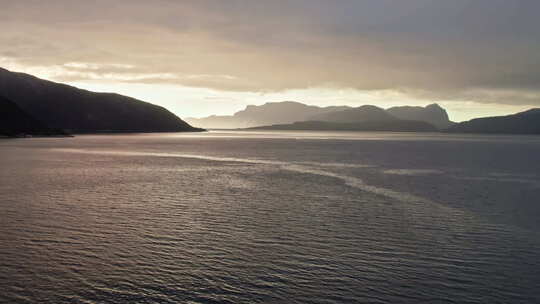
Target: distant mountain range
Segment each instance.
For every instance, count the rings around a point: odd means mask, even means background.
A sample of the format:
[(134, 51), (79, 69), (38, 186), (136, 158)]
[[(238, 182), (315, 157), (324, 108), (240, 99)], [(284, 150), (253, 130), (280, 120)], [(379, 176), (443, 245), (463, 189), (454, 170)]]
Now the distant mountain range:
[(165, 132), (198, 131), (202, 130), (193, 127), (162, 107), (122, 95), (110, 93), (96, 93), (57, 83), (37, 78), (28, 74), (16, 73), (0, 68), (0, 95), (16, 104), (18, 108), (29, 116), (40, 122), (48, 128), (65, 130), (76, 133), (113, 132)]
[(420, 107), (403, 106), (384, 109), (371, 105), (356, 107), (341, 106), (319, 107), (291, 101), (269, 103), (259, 106), (251, 105), (231, 116), (212, 116), (204, 118), (188, 118), (185, 122), (164, 108), (129, 97), (111, 93), (96, 93), (37, 78), (28, 74), (16, 73), (0, 68), (0, 135), (6, 136), (25, 135), (60, 135), (68, 132), (79, 133), (126, 132), (162, 132), (203, 131), (190, 125), (205, 128), (224, 128), (228, 129), (247, 128), (283, 130), (339, 130), (372, 131), (395, 131), (477, 133), (540, 134), (540, 109), (534, 109), (508, 116), (480, 118), (460, 123), (450, 121), (447, 112), (437, 104)]
[(434, 103), (424, 107), (403, 106), (384, 109), (371, 105), (366, 105), (354, 108), (345, 106), (319, 107), (307, 105), (297, 102), (287, 101), (283, 102), (269, 103), (259, 106), (248, 106), (245, 110), (238, 112), (231, 116), (213, 116), (197, 119), (188, 117), (187, 121), (194, 125), (207, 128), (234, 128), (280, 130), (339, 130), (364, 131), (428, 132), (483, 133), (516, 134), (540, 134), (540, 109), (535, 109), (512, 115), (497, 117), (480, 118), (465, 122), (457, 123), (450, 121), (446, 110)]
[(229, 129), (254, 127), (275, 124), (283, 124), (307, 120), (316, 115), (343, 110), (351, 108), (344, 106), (322, 107), (307, 105), (297, 102), (285, 101), (281, 102), (266, 103), (260, 106), (249, 105), (244, 110), (237, 112), (231, 116), (211, 116), (204, 118), (186, 118), (187, 122), (195, 126), (206, 128)]
[(258, 130), (306, 130), (329, 131), (388, 131), (411, 132), (435, 132), (439, 130), (427, 122), (417, 121), (413, 121), (393, 119), (394, 120), (388, 121), (374, 120), (368, 121), (345, 123), (341, 122), (309, 121), (297, 122), (290, 124), (279, 124), (275, 125), (249, 128), (247, 129)]
[[(354, 108), (345, 106), (318, 107), (290, 101), (283, 102), (269, 103), (259, 106), (248, 106), (245, 110), (238, 112), (231, 116), (212, 116), (204, 118), (189, 118), (185, 120), (194, 125), (209, 128), (251, 128), (264, 126), (292, 124), (296, 122), (315, 121), (333, 123), (356, 124), (357, 129), (364, 122), (394, 122), (388, 125), (398, 126), (398, 120), (424, 122), (434, 126), (439, 129), (446, 128), (452, 125), (445, 110), (435, 103), (425, 107), (396, 107), (385, 110), (376, 106), (366, 105)], [(307, 126), (304, 124), (296, 124), (296, 126)], [(325, 129), (331, 124), (324, 124)], [(370, 123), (371, 127), (376, 124)], [(345, 127), (341, 124), (340, 128)]]
[(375, 106), (369, 105), (365, 105), (355, 108), (350, 108), (343, 110), (326, 113), (313, 116), (309, 118), (309, 120), (316, 121), (330, 122), (341, 123), (352, 123), (370, 121), (383, 121), (396, 120), (397, 118), (389, 114), (383, 109)]

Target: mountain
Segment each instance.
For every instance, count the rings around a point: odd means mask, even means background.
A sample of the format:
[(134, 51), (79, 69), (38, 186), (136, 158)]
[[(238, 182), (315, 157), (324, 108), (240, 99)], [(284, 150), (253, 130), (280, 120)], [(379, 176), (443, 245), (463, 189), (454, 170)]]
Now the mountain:
[(24, 111), (50, 127), (56, 129), (64, 129), (75, 133), (98, 132), (163, 132), (200, 131), (201, 129), (194, 128), (164, 108), (129, 97), (111, 93), (95, 93), (70, 86), (40, 79), (27, 74), (11, 72), (0, 68), (0, 94), (14, 102)]
[(440, 129), (445, 129), (449, 127), (454, 124), (454, 123), (449, 120), (449, 117), (445, 109), (444, 109), (437, 104), (431, 104), (425, 107), (405, 106), (393, 107), (386, 110), (387, 113), (399, 119), (405, 120), (409, 120), (424, 121), (430, 123)]
[(279, 124), (289, 124), (301, 121), (316, 121), (339, 122), (345, 123), (366, 121), (401, 120), (411, 120), (427, 122), (436, 126), (441, 129), (446, 128), (453, 124), (448, 118), (446, 111), (438, 105), (434, 104), (424, 107), (395, 107), (387, 110), (371, 105), (366, 105), (354, 108), (346, 106), (339, 106), (321, 107), (303, 104), (298, 102), (289, 101), (268, 103), (260, 106), (248, 105), (245, 110), (238, 112), (231, 116), (211, 116), (204, 118), (187, 118), (186, 121), (195, 126), (207, 128), (225, 128), (229, 129), (240, 128), (246, 128)]
[(315, 121), (307, 121), (297, 122), (290, 124), (284, 124), (265, 126), (252, 128), (248, 128), (248, 130), (306, 130), (329, 131), (381, 131), (404, 132), (434, 132), (438, 130), (432, 125), (426, 122), (393, 119), (391, 120), (372, 120), (350, 123)]
[(540, 108), (537, 108), (511, 115), (494, 117), (480, 118), (475, 119), (465, 122), (459, 123), (451, 127), (447, 130), (448, 132), (471, 133), (488, 133), (511, 134), (540, 134)]
[(65, 133), (61, 131), (51, 129), (44, 125), (44, 124), (28, 114), (21, 109), (13, 102), (1, 96), (0, 97), (0, 135), (7, 136), (30, 135), (65, 135)]
[(243, 110), (238, 112), (231, 116), (212, 116), (204, 118), (187, 118), (186, 121), (195, 126), (206, 128), (245, 128), (275, 124), (285, 124), (294, 122), (307, 120), (311, 117), (320, 114), (343, 110), (349, 108), (344, 106), (321, 107), (308, 105), (291, 101), (275, 102), (265, 104), (260, 106), (249, 105)]
[(396, 120), (396, 118), (388, 113), (383, 109), (375, 106), (369, 105), (366, 105), (355, 108), (351, 108), (343, 110), (320, 114), (311, 116), (309, 120), (316, 121), (336, 122), (343, 123), (351, 123), (367, 121), (379, 121)]

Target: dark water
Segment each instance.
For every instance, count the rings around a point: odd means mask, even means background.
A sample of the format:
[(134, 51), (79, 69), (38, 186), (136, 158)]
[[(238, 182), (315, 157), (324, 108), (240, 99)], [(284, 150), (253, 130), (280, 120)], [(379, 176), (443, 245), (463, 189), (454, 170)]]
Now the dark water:
[(540, 303), (540, 137), (513, 137), (356, 133), (212, 133), (171, 135), (81, 136), (70, 139), (0, 140), (0, 302), (5, 303)]

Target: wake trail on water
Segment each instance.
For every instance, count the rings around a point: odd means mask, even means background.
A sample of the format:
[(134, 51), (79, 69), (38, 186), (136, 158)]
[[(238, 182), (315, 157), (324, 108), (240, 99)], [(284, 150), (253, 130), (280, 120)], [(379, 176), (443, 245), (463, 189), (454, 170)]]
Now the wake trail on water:
[[(336, 173), (315, 168), (304, 165), (305, 163), (300, 164), (288, 162), (269, 160), (226, 157), (221, 157), (187, 154), (155, 152), (141, 152), (123, 151), (101, 150), (67, 149), (53, 149), (56, 151), (72, 153), (108, 155), (131, 156), (140, 156), (163, 157), (180, 158), (195, 159), (220, 162), (230, 162), (278, 166), (284, 170), (305, 174), (315, 175), (333, 178), (340, 180), (347, 186), (402, 202), (409, 203), (433, 203), (432, 201), (409, 193), (401, 192), (390, 189), (367, 184), (360, 178), (343, 175)], [(333, 163), (331, 166), (336, 167), (349, 167), (353, 166), (358, 167), (371, 167), (364, 165), (357, 165)], [(321, 163), (310, 162), (311, 166), (326, 167), (330, 165)]]

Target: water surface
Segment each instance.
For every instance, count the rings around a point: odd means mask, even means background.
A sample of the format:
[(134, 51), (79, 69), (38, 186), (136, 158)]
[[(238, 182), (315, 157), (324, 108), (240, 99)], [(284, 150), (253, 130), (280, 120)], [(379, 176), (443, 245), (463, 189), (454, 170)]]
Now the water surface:
[(102, 135), (61, 139), (47, 138), (0, 140), (0, 303), (438, 303), (540, 303), (540, 137), (338, 132), (211, 132), (200, 134)]

